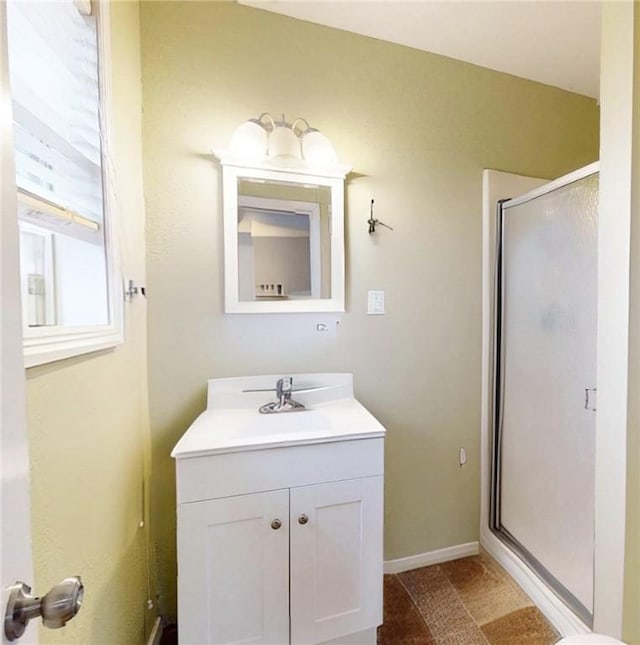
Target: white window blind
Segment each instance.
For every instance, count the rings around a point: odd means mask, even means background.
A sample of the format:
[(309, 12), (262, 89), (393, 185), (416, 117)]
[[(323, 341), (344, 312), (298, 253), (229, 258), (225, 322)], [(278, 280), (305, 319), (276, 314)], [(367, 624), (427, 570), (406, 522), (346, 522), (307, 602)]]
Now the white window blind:
[[(29, 2), (12, 0), (8, 4), (10, 79), (13, 102), (17, 184), (22, 197), (20, 212), (22, 218), (49, 229), (64, 228), (67, 235), (89, 239), (95, 244), (104, 244), (103, 205), (98, 67), (97, 26), (89, 3), (60, 0), (49, 2)], [(39, 198), (37, 208), (30, 196)]]
[(118, 287), (114, 264), (109, 213), (105, 206), (103, 179), (104, 116), (101, 100), (99, 71), (108, 70), (109, 61), (98, 60), (102, 53), (99, 37), (108, 38), (108, 17), (94, 15), (90, 0), (7, 0), (8, 60), (14, 123), (14, 141), (21, 252), (22, 297), (26, 365), (33, 365), (112, 346), (122, 341), (121, 305), (117, 300)]

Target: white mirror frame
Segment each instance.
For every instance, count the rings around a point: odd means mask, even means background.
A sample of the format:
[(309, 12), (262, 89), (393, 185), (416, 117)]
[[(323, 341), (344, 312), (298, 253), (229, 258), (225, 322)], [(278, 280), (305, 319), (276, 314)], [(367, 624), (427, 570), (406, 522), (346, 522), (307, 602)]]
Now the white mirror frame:
[[(222, 153), (215, 153), (221, 161), (223, 198), (225, 313), (300, 313), (345, 312), (345, 263), (344, 240), (344, 180), (351, 167), (341, 166), (315, 173), (307, 167), (290, 169), (264, 164), (257, 166), (243, 165), (234, 158)], [(284, 300), (244, 301), (239, 300), (238, 250), (238, 182), (239, 178), (259, 179), (270, 181), (327, 186), (331, 191), (331, 298), (317, 298)]]

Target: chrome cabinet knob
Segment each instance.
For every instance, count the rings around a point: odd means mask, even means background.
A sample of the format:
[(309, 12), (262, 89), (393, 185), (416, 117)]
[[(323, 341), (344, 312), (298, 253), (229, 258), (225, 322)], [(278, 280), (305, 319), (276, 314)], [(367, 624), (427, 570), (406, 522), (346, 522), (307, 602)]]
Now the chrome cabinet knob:
[(275, 518), (271, 523), (271, 528), (275, 530), (281, 529), (282, 523), (279, 519)]
[(305, 525), (309, 520), (308, 516), (305, 514), (301, 514), (298, 518), (298, 523), (302, 525)]

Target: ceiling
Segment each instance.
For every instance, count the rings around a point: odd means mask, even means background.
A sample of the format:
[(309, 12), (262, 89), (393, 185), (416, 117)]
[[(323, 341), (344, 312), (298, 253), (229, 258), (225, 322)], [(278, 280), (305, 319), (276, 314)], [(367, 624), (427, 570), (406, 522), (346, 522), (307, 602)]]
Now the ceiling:
[(600, 26), (601, 3), (596, 0), (280, 0), (240, 0), (241, 4), (443, 55), (596, 98), (599, 94)]

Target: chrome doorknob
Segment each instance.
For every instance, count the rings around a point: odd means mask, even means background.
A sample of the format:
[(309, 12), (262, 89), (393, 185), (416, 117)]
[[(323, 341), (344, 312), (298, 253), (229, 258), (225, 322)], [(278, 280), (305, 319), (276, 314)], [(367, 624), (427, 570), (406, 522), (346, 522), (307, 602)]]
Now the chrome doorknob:
[(11, 641), (21, 637), (26, 629), (28, 623), (31, 619), (42, 616), (44, 626), (52, 629), (61, 628), (78, 613), (82, 605), (84, 589), (80, 576), (76, 576), (65, 579), (53, 586), (49, 592), (41, 598), (32, 596), (30, 587), (21, 581), (9, 588), (9, 596), (5, 615), (4, 628), (6, 638)]
[(274, 519), (271, 523), (271, 528), (275, 530), (277, 530), (281, 528), (282, 524), (280, 520), (278, 519)]
[(306, 514), (301, 514), (298, 518), (298, 520), (299, 524), (304, 525), (310, 520)]

